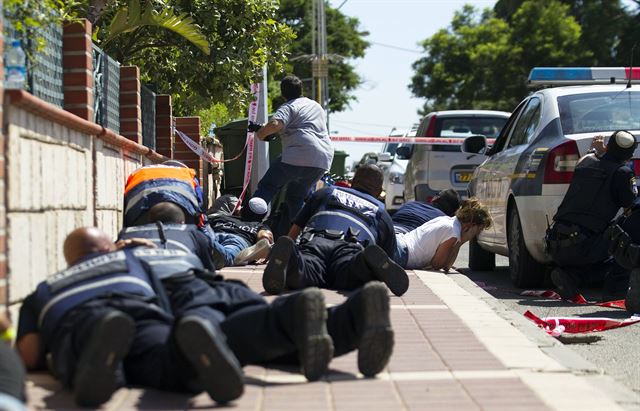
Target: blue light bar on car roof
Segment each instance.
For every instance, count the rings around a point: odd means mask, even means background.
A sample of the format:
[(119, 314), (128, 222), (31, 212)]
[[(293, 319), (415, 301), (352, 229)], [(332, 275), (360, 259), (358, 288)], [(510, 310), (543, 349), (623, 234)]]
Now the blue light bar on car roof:
[(531, 70), (528, 81), (529, 85), (576, 85), (628, 83), (630, 75), (632, 84), (640, 84), (640, 67), (636, 68), (620, 67), (536, 67)]

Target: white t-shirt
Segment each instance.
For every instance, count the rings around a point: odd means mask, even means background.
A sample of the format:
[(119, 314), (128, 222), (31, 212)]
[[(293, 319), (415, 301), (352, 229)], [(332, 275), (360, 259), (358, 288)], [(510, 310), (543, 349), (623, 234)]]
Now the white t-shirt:
[(423, 268), (429, 264), (434, 256), (437, 249), (440, 244), (451, 238), (455, 238), (460, 241), (461, 231), (461, 225), (456, 217), (442, 216), (429, 221), (412, 231), (402, 234), (397, 234), (397, 238), (402, 244), (406, 245), (408, 253), (407, 269), (419, 269)]

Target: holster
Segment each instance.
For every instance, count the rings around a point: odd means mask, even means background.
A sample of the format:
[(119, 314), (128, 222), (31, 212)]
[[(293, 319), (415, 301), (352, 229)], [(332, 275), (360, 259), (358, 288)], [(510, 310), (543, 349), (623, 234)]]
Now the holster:
[(568, 225), (570, 224), (559, 223), (555, 222), (552, 226), (547, 229), (545, 237), (545, 246), (547, 251), (551, 254), (555, 254), (559, 249), (569, 247), (577, 244), (587, 238), (587, 235), (585, 234), (580, 226), (574, 224)]

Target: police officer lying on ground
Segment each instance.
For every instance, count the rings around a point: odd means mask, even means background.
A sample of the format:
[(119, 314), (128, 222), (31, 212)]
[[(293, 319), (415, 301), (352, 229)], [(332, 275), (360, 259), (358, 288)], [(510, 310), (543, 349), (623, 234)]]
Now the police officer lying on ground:
[(208, 215), (209, 223), (215, 234), (216, 243), (214, 247), (214, 260), (217, 268), (234, 265), (241, 265), (249, 262), (267, 258), (273, 241), (273, 235), (270, 228), (262, 222), (267, 213), (267, 204), (262, 198), (256, 197), (249, 200), (240, 218), (240, 206), (236, 207), (239, 199), (232, 195), (224, 195), (216, 199), (211, 210), (213, 213)]
[(25, 383), (26, 371), (22, 362), (15, 351), (10, 345), (13, 338), (14, 331), (10, 321), (7, 315), (0, 313), (0, 345), (0, 410), (7, 411), (27, 411), (24, 403), (26, 399), (25, 392)]
[(72, 232), (65, 242), (65, 257), (72, 267), (39, 284), (36, 291), (27, 298), (21, 310), (17, 347), (27, 367), (33, 369), (42, 364), (45, 352), (51, 352), (54, 374), (74, 390), (76, 402), (80, 405), (96, 406), (108, 400), (117, 385), (125, 382), (119, 372), (121, 362), (126, 383), (163, 389), (194, 392), (202, 386), (215, 401), (224, 402), (238, 398), (243, 392), (242, 372), (239, 364), (260, 363), (293, 356), (299, 361), (306, 378), (318, 379), (326, 370), (333, 353), (340, 355), (357, 348), (359, 369), (365, 376), (372, 376), (382, 370), (388, 361), (393, 347), (393, 332), (390, 327), (388, 299), (385, 286), (373, 283), (353, 294), (344, 304), (325, 310), (323, 295), (315, 288), (280, 298), (269, 304), (260, 296), (237, 282), (214, 281), (209, 275), (207, 282), (194, 276), (193, 271), (183, 272), (185, 264), (202, 269), (197, 258), (185, 251), (141, 248), (116, 251), (105, 234), (94, 228), (83, 228)]
[(396, 260), (402, 267), (410, 269), (421, 269), (428, 266), (434, 269), (441, 269), (448, 271), (456, 260), (461, 245), (475, 237), (482, 231), (490, 227), (492, 223), (488, 210), (475, 197), (464, 201), (454, 217), (443, 216), (435, 218), (408, 233), (396, 235), (398, 250)]
[(160, 202), (151, 207), (144, 217), (149, 224), (127, 227), (119, 233), (118, 239), (122, 240), (143, 238), (149, 240), (159, 248), (183, 250), (195, 254), (201, 261), (205, 269), (214, 271), (211, 243), (208, 237), (193, 224), (185, 224), (186, 217), (184, 209), (176, 204), (169, 202)]
[(618, 265), (609, 256), (608, 252), (610, 239), (604, 232), (621, 207), (626, 208), (631, 205), (637, 194), (634, 172), (625, 164), (631, 159), (637, 145), (635, 137), (627, 131), (616, 131), (611, 135), (605, 149), (602, 137), (596, 137), (593, 145), (605, 153), (600, 157), (592, 154), (583, 157), (576, 166), (573, 178), (566, 195), (553, 218), (554, 222), (546, 237), (548, 252), (558, 267), (552, 271), (551, 278), (559, 293), (564, 299), (570, 299), (579, 293), (579, 287), (604, 281), (603, 292), (603, 300), (615, 299), (624, 294), (628, 284), (628, 271)]
[[(384, 282), (395, 295), (403, 295), (408, 288), (408, 277), (404, 270), (390, 258), (396, 251), (396, 241), (391, 220), (382, 203), (376, 199), (382, 190), (383, 174), (376, 165), (362, 165), (356, 172), (352, 181), (352, 188), (331, 186), (315, 192), (295, 219), (288, 236), (279, 237), (273, 248), (263, 275), (263, 286), (268, 293), (278, 294), (286, 288), (298, 289), (310, 286), (348, 290), (354, 289), (370, 281), (377, 280)], [(302, 236), (298, 247), (293, 241), (301, 232)]]
[(436, 196), (435, 195), (430, 203), (419, 201), (410, 201), (401, 206), (392, 216), (394, 227), (396, 234), (401, 233), (407, 233), (419, 227), (435, 218), (445, 216), (453, 217), (460, 206), (460, 198), (458, 192), (452, 189), (441, 190)]
[(185, 212), (186, 224), (194, 224), (213, 242), (213, 235), (207, 223), (203, 208), (203, 194), (198, 180), (195, 171), (179, 161), (169, 160), (162, 164), (145, 166), (137, 169), (128, 176), (124, 193), (124, 227), (143, 225), (150, 223), (147, 218), (149, 210), (155, 205), (161, 202), (171, 202), (180, 206)]

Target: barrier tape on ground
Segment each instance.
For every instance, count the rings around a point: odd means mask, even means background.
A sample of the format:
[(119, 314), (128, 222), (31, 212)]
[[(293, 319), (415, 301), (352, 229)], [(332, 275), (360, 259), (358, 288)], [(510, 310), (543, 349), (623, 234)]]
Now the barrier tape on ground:
[[(244, 176), (243, 189), (239, 197), (239, 199), (233, 211), (235, 212), (242, 202), (250, 182), (254, 153), (254, 132), (247, 132), (245, 145), (246, 149), (245, 172)], [(256, 122), (258, 110), (258, 101), (260, 97), (261, 90), (260, 89), (260, 84), (254, 83), (251, 87), (251, 92), (254, 99), (249, 105), (248, 114), (248, 121), (252, 122)]]
[[(450, 145), (461, 145), (464, 139), (460, 138), (432, 137), (403, 137), (381, 136), (330, 136), (331, 142), (349, 142), (372, 143), (392, 143), (415, 144), (427, 144)], [(488, 144), (493, 144), (496, 140), (488, 138), (487, 141)]]
[(530, 311), (526, 311), (524, 316), (535, 323), (546, 332), (556, 338), (564, 333), (572, 333), (570, 334), (597, 332), (612, 329), (624, 327), (640, 322), (640, 317), (634, 316), (623, 320), (619, 320), (610, 318), (594, 317), (590, 318), (586, 317), (549, 317), (539, 318)]

